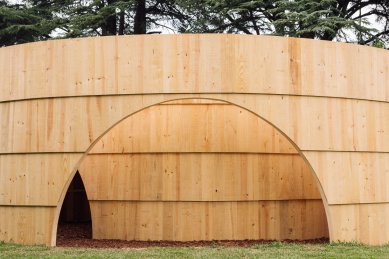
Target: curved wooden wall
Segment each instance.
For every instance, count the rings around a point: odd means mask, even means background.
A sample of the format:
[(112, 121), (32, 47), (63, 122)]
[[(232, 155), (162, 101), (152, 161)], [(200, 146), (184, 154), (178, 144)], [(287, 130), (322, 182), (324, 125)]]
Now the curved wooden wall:
[(272, 124), (292, 141), (312, 168), (325, 204), (331, 240), (358, 241), (370, 244), (381, 244), (389, 242), (389, 190), (388, 186), (389, 116), (389, 52), (381, 49), (338, 43), (289, 38), (237, 35), (148, 35), (144, 36), (109, 37), (78, 39), (43, 42), (0, 48), (0, 240), (22, 243), (43, 243), (55, 245), (56, 222), (67, 187), (86, 152), (110, 128), (129, 115), (151, 105), (183, 98), (211, 98), (232, 103), (251, 111)]
[(181, 241), (204, 240), (269, 239), (308, 239), (328, 237), (328, 230), (324, 207), (311, 170), (289, 141), (275, 129), (255, 115), (234, 105), (206, 100), (183, 100), (150, 107), (126, 119), (112, 129), (97, 142), (79, 167), (79, 171), (85, 184), (92, 211), (93, 237), (101, 239), (154, 240), (176, 240)]

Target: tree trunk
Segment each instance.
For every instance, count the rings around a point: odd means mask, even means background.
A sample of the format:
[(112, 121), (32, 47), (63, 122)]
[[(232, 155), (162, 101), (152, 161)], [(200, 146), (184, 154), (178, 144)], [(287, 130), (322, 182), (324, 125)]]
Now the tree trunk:
[(300, 38), (307, 38), (314, 39), (315, 37), (315, 32), (305, 32), (307, 33), (300, 34)]
[(136, 3), (136, 11), (134, 21), (134, 34), (146, 34), (146, 0), (137, 0)]
[(119, 22), (119, 29), (118, 34), (120, 35), (124, 35), (125, 21), (125, 11), (123, 10), (120, 11)]
[[(116, 11), (115, 11), (107, 18), (106, 23), (106, 35), (116, 35), (117, 31), (117, 25), (116, 27), (117, 20)], [(109, 5), (113, 4), (116, 0), (107, 0), (107, 4)]]
[(336, 32), (335, 34), (333, 33), (325, 32), (322, 37), (319, 38), (322, 40), (332, 41), (336, 36)]

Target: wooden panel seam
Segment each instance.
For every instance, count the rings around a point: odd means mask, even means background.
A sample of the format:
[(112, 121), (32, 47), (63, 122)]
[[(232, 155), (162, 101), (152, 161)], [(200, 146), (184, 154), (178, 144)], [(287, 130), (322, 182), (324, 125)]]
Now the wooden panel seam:
[(299, 150), (302, 152), (314, 152), (327, 153), (325, 152), (332, 153), (371, 153), (384, 154), (389, 153), (389, 151), (377, 151), (359, 150), (309, 150), (303, 149), (305, 150)]
[(322, 201), (322, 199), (314, 198), (305, 198), (303, 199), (271, 199), (265, 200), (267, 199), (257, 200), (206, 200), (166, 200), (168, 199), (162, 200), (155, 200), (157, 199), (151, 200), (146, 200), (142, 199), (140, 200), (130, 199), (126, 200), (118, 199), (112, 200), (114, 199), (89, 199), (90, 202), (189, 202), (187, 203), (196, 202), (225, 202), (276, 202), (281, 201), (279, 202), (286, 201)]
[(54, 154), (52, 155), (59, 154), (83, 154), (86, 152), (84, 151), (57, 151), (59, 152), (53, 151), (55, 152), (49, 151), (41, 151), (37, 152), (0, 152), (0, 156), (3, 155), (32, 155), (47, 154), (49, 155)]
[[(155, 93), (138, 93), (116, 94), (108, 94), (86, 95), (81, 95), (59, 96), (54, 96), (38, 97), (18, 99), (14, 99), (4, 100), (0, 101), (0, 104), (14, 102), (32, 101), (39, 100), (59, 99), (78, 98), (108, 97), (127, 96), (152, 95), (197, 95), (195, 96), (204, 95), (250, 95), (273, 96), (298, 97), (318, 98), (331, 99), (339, 99), (359, 101), (373, 102), (384, 103), (389, 103), (389, 101), (375, 99), (355, 98), (351, 97), (333, 96), (311, 95), (286, 94), (266, 93), (243, 92), (159, 92)], [(216, 99), (214, 100), (219, 101), (224, 101), (228, 104), (233, 104), (226, 100)], [(187, 99), (193, 99), (193, 97), (182, 98), (176, 100)], [(204, 97), (195, 97), (201, 99), (211, 99)], [(157, 104), (159, 105), (165, 103), (162, 102)], [(169, 100), (168, 102), (173, 100)]]
[(373, 205), (378, 204), (376, 205), (383, 204), (389, 204), (389, 201), (381, 201), (377, 202), (368, 202), (352, 203), (330, 203), (327, 205), (335, 207), (336, 206), (347, 206), (351, 205), (349, 206), (358, 205)]
[(37, 204), (0, 204), (0, 208), (3, 207), (25, 207), (42, 208), (56, 208), (57, 206), (58, 205), (53, 205)]
[[(109, 155), (122, 154), (182, 154), (208, 154), (206, 153), (213, 154), (257, 154), (264, 155), (269, 154), (269, 155), (273, 154), (286, 155), (299, 155), (303, 152), (317, 152), (326, 153), (324, 152), (333, 153), (370, 153), (385, 154), (389, 153), (389, 151), (377, 151), (355, 150), (309, 150), (303, 149), (305, 150), (299, 150), (294, 153), (287, 152), (281, 153), (273, 152), (269, 153), (263, 152), (232, 152), (234, 151), (228, 152), (188, 152), (183, 151), (177, 152), (139, 152), (109, 153), (108, 152), (104, 153), (89, 153), (86, 155), (106, 155), (111, 154)], [(0, 155), (22, 155), (51, 154), (83, 154), (87, 151), (42, 151), (37, 152), (33, 151), (34, 152), (0, 152)]]
[(300, 154), (296, 151), (295, 153), (287, 152), (236, 152), (232, 151), (230, 152), (226, 151), (228, 152), (221, 151), (223, 152), (212, 151), (208, 152), (204, 151), (195, 152), (191, 151), (187, 152), (183, 151), (171, 152), (158, 151), (152, 152), (148, 152), (144, 151), (146, 152), (111, 152), (113, 153), (107, 152), (92, 152), (87, 154), (88, 156), (109, 155), (132, 155), (153, 154), (158, 155), (181, 154), (185, 155), (192, 154), (226, 154), (230, 155), (239, 154), (245, 155), (243, 154), (251, 154), (256, 155), (254, 154), (263, 155), (275, 155), (275, 154), (279, 155), (300, 156)]

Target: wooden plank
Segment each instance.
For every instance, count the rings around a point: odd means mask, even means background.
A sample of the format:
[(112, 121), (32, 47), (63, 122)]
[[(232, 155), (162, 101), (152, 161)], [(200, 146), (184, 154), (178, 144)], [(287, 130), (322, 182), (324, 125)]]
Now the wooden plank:
[(116, 123), (125, 117), (148, 106), (165, 100), (164, 96), (150, 96), (145, 99), (141, 96), (120, 96), (116, 97), (97, 97), (81, 98), (59, 99), (45, 99), (30, 101), (25, 101), (0, 104), (0, 144), (0, 153), (57, 152), (85, 152), (92, 143), (107, 130)]
[(389, 220), (387, 216), (389, 212), (389, 203), (381, 203), (377, 204), (364, 204), (342, 205), (333, 205), (329, 206), (329, 211), (331, 227), (332, 241), (339, 241), (352, 242), (356, 241), (372, 245), (383, 245), (389, 243)]
[[(277, 37), (237, 35), (154, 35), (75, 39), (70, 40), (42, 42), (4, 48), (0, 49), (0, 60), (4, 63), (0, 67), (0, 76), (6, 84), (0, 88), (0, 101), (36, 97), (75, 96), (95, 94), (150, 93), (179, 93), (210, 92), (229, 93), (233, 92), (250, 93), (301, 94), (309, 95), (346, 97), (389, 101), (389, 94), (385, 82), (389, 81), (388, 72), (389, 54), (385, 50), (360, 46), (337, 44), (329, 42)], [(291, 80), (297, 67), (301, 68), (297, 74), (300, 83), (298, 88)]]
[(328, 237), (327, 225), (323, 205), (319, 199), (310, 201), (265, 201), (259, 202), (255, 201), (249, 202), (120, 202), (116, 201), (102, 202), (95, 201), (91, 202), (91, 209), (94, 216), (93, 223), (93, 238), (102, 239), (149, 240), (175, 240), (180, 241), (203, 240), (228, 240), (261, 239), (277, 240), (292, 239), (296, 240)]
[(54, 207), (22, 207), (4, 206), (0, 206), (0, 240), (11, 243), (36, 244), (50, 244), (51, 241), (52, 227), (54, 215), (56, 208)]
[(389, 202), (389, 153), (366, 153), (344, 152), (303, 152), (316, 173), (325, 192), (329, 204), (341, 204), (368, 203)]
[(314, 177), (303, 159), (297, 155), (233, 154), (203, 154), (135, 154), (89, 155), (83, 162), (79, 170), (84, 182), (90, 200), (159, 200), (182, 201), (217, 201), (264, 200), (321, 199), (318, 191)]
[(48, 205), (57, 206), (59, 200), (65, 184), (69, 178), (77, 163), (81, 158), (83, 154), (19, 154), (17, 155), (0, 155), (0, 205)]
[(195, 104), (204, 105), (216, 105), (214, 104), (221, 105), (231, 105), (228, 103), (223, 101), (206, 99), (180, 99), (182, 100), (177, 100), (165, 102), (160, 104), (161, 105), (191, 105)]
[(251, 152), (298, 153), (289, 141), (274, 128), (257, 116), (241, 108), (230, 105), (217, 106), (199, 105), (161, 105), (148, 108), (129, 117), (116, 126), (99, 140), (89, 153), (160, 152)]
[(316, 151), (352, 151), (389, 152), (389, 120), (385, 119), (389, 113), (389, 103), (365, 101), (359, 101), (347, 99), (314, 98), (310, 97), (284, 96), (265, 96), (247, 95), (238, 97), (235, 95), (227, 95), (225, 99), (232, 103), (243, 107), (257, 114), (274, 125), (290, 138), (302, 150), (307, 151), (311, 150)]
[[(153, 95), (151, 96), (136, 96), (100, 97), (42, 100), (0, 104), (0, 111), (3, 116), (0, 117), (0, 153), (17, 152), (45, 152), (50, 151), (83, 152), (107, 130), (130, 114), (150, 105), (173, 99), (184, 97), (180, 95)], [(282, 96), (246, 95), (203, 95), (210, 98), (224, 98), (228, 101), (236, 104), (254, 112), (273, 124), (289, 137), (303, 150), (354, 151), (389, 152), (389, 122), (383, 118), (389, 113), (389, 103), (337, 99), (290, 97)], [(253, 134), (250, 128), (246, 128), (246, 132)], [(158, 122), (158, 118), (154, 118), (154, 123)], [(64, 114), (58, 117), (53, 114)]]

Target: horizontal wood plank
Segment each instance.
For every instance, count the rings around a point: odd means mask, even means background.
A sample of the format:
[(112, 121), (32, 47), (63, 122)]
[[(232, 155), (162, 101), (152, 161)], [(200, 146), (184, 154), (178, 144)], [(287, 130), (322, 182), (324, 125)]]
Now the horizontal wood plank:
[(327, 223), (322, 202), (318, 201), (301, 201), (223, 202), (99, 202), (95, 201), (91, 202), (91, 208), (94, 219), (93, 224), (93, 237), (97, 239), (151, 240), (177, 240), (181, 241), (204, 240), (236, 240), (257, 239), (280, 240), (289, 239), (298, 240), (328, 237)]
[(268, 200), (311, 199), (320, 199), (320, 195), (312, 172), (301, 157), (297, 155), (274, 155), (236, 154), (208, 154), (147, 154), (125, 155), (120, 154), (106, 155), (89, 155), (82, 164), (79, 170), (84, 182), (90, 200), (152, 200), (189, 201)]

